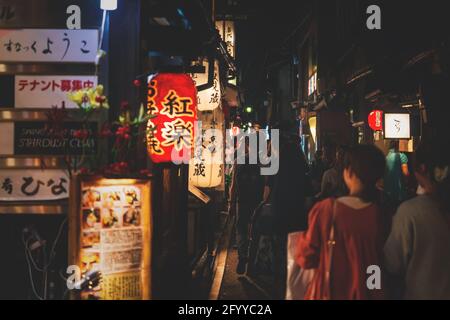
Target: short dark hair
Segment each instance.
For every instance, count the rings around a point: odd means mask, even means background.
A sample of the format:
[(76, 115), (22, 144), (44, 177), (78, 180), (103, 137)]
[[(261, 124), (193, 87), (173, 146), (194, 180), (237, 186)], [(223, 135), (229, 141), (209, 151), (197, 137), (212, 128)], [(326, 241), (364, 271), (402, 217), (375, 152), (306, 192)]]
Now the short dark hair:
[(344, 168), (349, 169), (360, 179), (364, 187), (362, 192), (359, 196), (365, 201), (375, 201), (377, 198), (376, 182), (384, 176), (386, 165), (385, 157), (382, 151), (373, 145), (358, 145), (346, 151), (344, 162)]
[(440, 204), (443, 210), (450, 214), (450, 174), (447, 173), (447, 176), (441, 179), (437, 179), (435, 172), (437, 168), (450, 168), (450, 141), (446, 138), (428, 138), (420, 143), (414, 154), (414, 170), (417, 171), (421, 165), (424, 165), (426, 171), (431, 180), (437, 187), (436, 197)]
[(399, 141), (397, 140), (390, 140), (389, 144), (389, 148), (391, 149), (395, 149), (393, 150), (397, 151), (399, 150)]

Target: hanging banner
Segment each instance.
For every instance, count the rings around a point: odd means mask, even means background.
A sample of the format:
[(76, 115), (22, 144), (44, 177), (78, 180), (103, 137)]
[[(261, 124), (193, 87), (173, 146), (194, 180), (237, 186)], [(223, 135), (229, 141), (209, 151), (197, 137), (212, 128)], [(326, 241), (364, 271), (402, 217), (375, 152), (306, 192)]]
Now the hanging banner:
[(406, 113), (384, 113), (384, 123), (385, 129), (384, 131), (385, 135), (385, 139), (411, 139), (411, 127), (410, 114)]
[(96, 58), (98, 51), (98, 30), (94, 29), (75, 30), (63, 29), (0, 29), (0, 62), (63, 62), (86, 63), (95, 63)]
[(15, 169), (9, 169), (7, 170), (0, 170), (0, 201), (45, 201), (65, 199), (69, 197), (69, 181), (70, 179), (67, 171), (56, 169), (44, 169), (46, 170), (34, 169), (23, 170)]
[[(219, 76), (219, 62), (216, 60), (214, 64), (214, 78), (213, 85), (211, 88), (204, 90), (198, 92), (197, 99), (198, 104), (197, 109), (199, 111), (211, 111), (219, 107), (221, 99), (221, 90)], [(192, 78), (196, 86), (204, 85), (208, 83), (209, 66), (209, 62), (206, 60), (202, 63), (204, 67), (205, 65), (206, 73), (196, 73), (191, 75)]]
[(150, 182), (145, 180), (123, 179), (107, 179), (77, 176), (72, 185), (73, 191), (70, 200), (69, 249), (69, 264), (80, 267), (81, 276), (99, 272), (102, 280), (93, 286), (84, 288), (72, 295), (72, 299), (117, 300), (136, 300), (151, 299), (151, 211)]
[(98, 80), (97, 76), (73, 76), (69, 75), (65, 76), (15, 76), (15, 108), (50, 108), (53, 106), (60, 106), (64, 104), (67, 109), (75, 109), (79, 107), (76, 104), (68, 98), (68, 93), (80, 90), (86, 88), (94, 88), (98, 85)]
[(216, 28), (218, 29), (222, 39), (225, 43), (227, 47), (227, 50), (231, 57), (235, 58), (236, 53), (235, 44), (236, 40), (235, 39), (235, 26), (234, 21), (224, 20), (226, 21), (222, 20), (220, 21), (216, 21)]
[(197, 91), (194, 83), (192, 79), (189, 75), (183, 74), (161, 73), (149, 79), (147, 103), (148, 113), (157, 116), (148, 122), (147, 141), (147, 147), (149, 155), (154, 163), (173, 162), (178, 164), (182, 162), (187, 164), (191, 157), (191, 150), (193, 146), (194, 132), (194, 123), (197, 117)]

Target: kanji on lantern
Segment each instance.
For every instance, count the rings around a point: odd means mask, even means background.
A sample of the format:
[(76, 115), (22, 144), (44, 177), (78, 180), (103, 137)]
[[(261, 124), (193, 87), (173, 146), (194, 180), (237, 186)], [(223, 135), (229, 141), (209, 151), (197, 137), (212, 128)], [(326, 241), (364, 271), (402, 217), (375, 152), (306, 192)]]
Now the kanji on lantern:
[[(214, 63), (214, 77), (212, 85), (209, 89), (207, 89), (198, 92), (197, 103), (198, 101), (197, 111), (211, 111), (219, 107), (221, 100), (221, 90), (219, 76), (219, 62), (216, 60)], [(204, 85), (208, 83), (208, 75), (210, 66), (208, 61), (203, 61), (202, 63), (205, 67), (206, 71), (205, 73), (195, 74), (190, 74), (193, 80), (197, 86)]]
[(368, 119), (368, 123), (371, 129), (375, 131), (379, 131), (383, 130), (383, 111), (377, 110), (373, 110), (369, 115)]
[[(191, 156), (191, 151), (193, 147), (194, 131), (195, 131), (194, 124), (196, 120), (197, 100), (197, 91), (194, 83), (190, 76), (183, 74), (163, 73), (150, 78), (148, 82), (147, 105), (147, 110), (148, 114), (156, 116), (148, 122), (147, 139), (147, 147), (148, 153), (154, 163), (172, 162), (179, 163), (180, 159), (183, 163), (188, 163)], [(176, 160), (172, 156), (177, 153)]]

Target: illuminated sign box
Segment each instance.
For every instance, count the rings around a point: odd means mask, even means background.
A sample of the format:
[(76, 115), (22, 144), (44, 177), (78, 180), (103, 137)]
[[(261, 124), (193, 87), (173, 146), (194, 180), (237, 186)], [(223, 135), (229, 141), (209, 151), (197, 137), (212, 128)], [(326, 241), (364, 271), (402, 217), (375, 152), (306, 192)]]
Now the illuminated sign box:
[(409, 113), (384, 113), (384, 129), (385, 139), (411, 139), (411, 122)]
[(151, 185), (149, 180), (123, 179), (107, 179), (96, 177), (85, 177), (77, 176), (72, 180), (70, 203), (69, 240), (69, 265), (78, 267), (82, 276), (94, 272), (101, 272), (101, 281), (90, 287), (82, 287), (72, 291), (72, 299), (131, 300), (146, 300), (151, 298), (151, 259), (152, 227), (151, 204)]
[(94, 29), (73, 30), (63, 29), (0, 29), (0, 62), (51, 62), (68, 63), (95, 63), (98, 50), (98, 30)]
[(98, 84), (98, 80), (97, 76), (88, 76), (66, 75), (62, 76), (50, 75), (41, 76), (25, 75), (21, 76), (15, 76), (15, 108), (46, 108), (50, 109), (54, 106), (61, 106), (64, 104), (67, 109), (79, 109), (75, 102), (71, 101), (68, 97), (68, 93), (72, 93), (82, 89), (91, 88), (96, 88)]

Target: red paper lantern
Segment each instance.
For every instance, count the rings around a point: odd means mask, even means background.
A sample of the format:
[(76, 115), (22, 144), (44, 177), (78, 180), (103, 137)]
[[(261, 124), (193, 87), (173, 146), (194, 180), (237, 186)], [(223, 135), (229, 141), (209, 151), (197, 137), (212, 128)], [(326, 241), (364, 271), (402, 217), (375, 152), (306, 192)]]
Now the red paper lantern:
[(147, 136), (147, 147), (148, 153), (154, 163), (172, 162), (177, 163), (188, 163), (191, 157), (191, 151), (193, 147), (195, 122), (197, 118), (197, 92), (195, 84), (189, 75), (183, 74), (161, 73), (150, 79), (148, 85), (147, 107), (149, 115), (156, 115), (154, 119), (149, 120)]
[(368, 123), (370, 128), (375, 131), (379, 131), (383, 130), (383, 111), (379, 110), (373, 110), (369, 115), (368, 119)]

